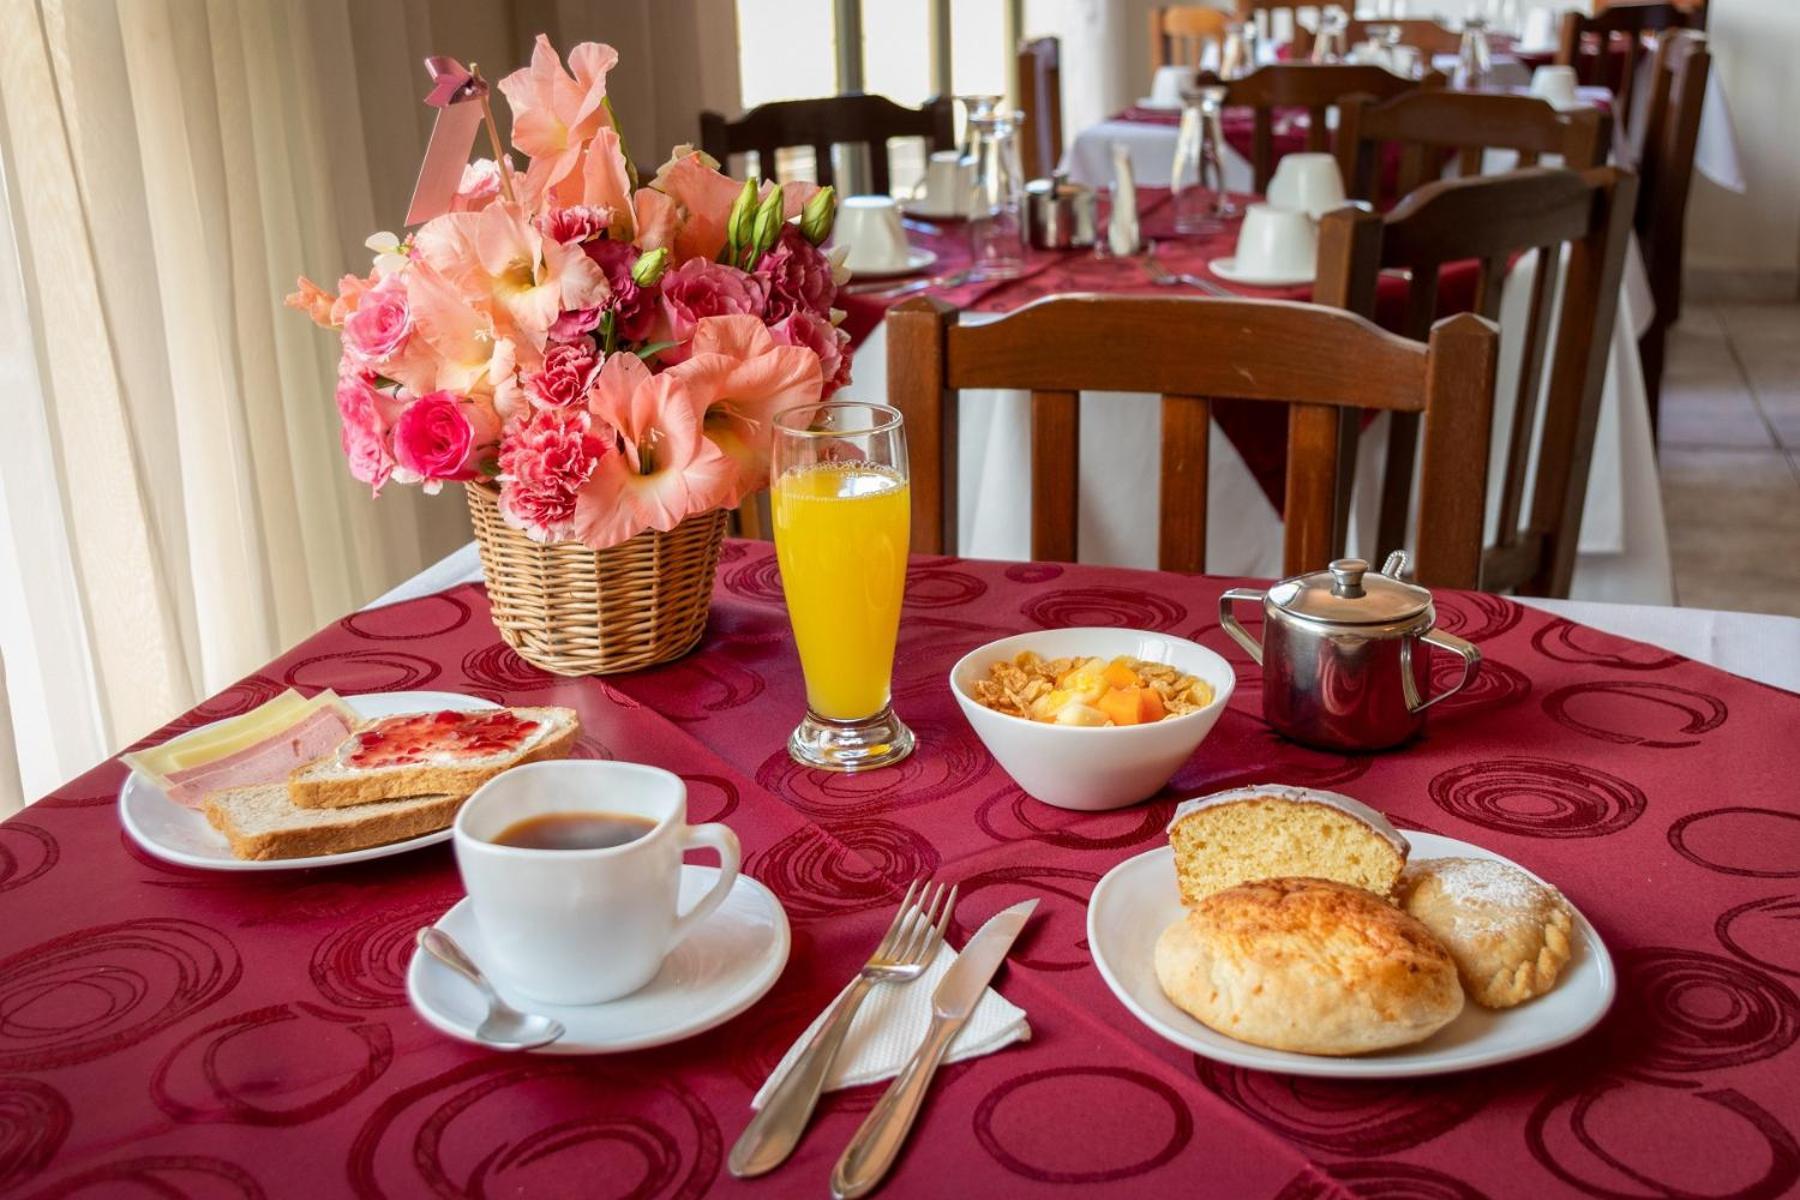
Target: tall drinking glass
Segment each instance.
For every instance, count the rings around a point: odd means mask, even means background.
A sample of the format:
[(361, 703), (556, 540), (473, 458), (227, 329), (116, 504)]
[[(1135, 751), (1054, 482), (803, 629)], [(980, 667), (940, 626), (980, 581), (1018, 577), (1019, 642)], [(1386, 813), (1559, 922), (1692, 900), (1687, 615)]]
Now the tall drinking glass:
[(902, 414), (889, 406), (856, 402), (826, 402), (786, 410), (775, 417), (771, 502), (776, 547), (787, 605), (805, 679), (808, 711), (787, 742), (790, 755), (804, 765), (828, 770), (859, 771), (899, 762), (914, 750), (914, 734), (892, 711), (890, 687), (910, 536), (910, 495)]

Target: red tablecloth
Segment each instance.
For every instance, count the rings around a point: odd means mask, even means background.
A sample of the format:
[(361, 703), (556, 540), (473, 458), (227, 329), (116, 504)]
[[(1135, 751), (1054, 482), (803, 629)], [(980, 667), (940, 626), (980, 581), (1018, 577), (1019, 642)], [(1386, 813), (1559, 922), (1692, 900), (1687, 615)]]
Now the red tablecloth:
[[(113, 806), (125, 768), (103, 764), (0, 827), (0, 1191), (22, 1195), (264, 1197), (823, 1195), (830, 1164), (878, 1093), (869, 1087), (831, 1097), (792, 1162), (768, 1180), (737, 1188), (721, 1166), (766, 1070), (869, 951), (907, 880), (928, 873), (962, 884), (956, 943), (994, 911), (1030, 894), (1044, 902), (998, 986), (1031, 1014), (1032, 1041), (944, 1072), (886, 1195), (909, 1196), (1121, 1195), (1255, 1197), (1781, 1196), (1800, 1180), (1800, 938), (1800, 808), (1793, 798), (1800, 698), (1482, 594), (1439, 594), (1442, 624), (1480, 643), (1487, 659), (1475, 690), (1442, 706), (1424, 739), (1403, 752), (1355, 758), (1304, 750), (1275, 739), (1258, 718), (1259, 676), (1215, 625), (1220, 580), (1094, 568), (919, 559), (911, 570), (895, 703), (920, 734), (920, 751), (897, 769), (848, 779), (797, 769), (782, 749), (803, 697), (772, 554), (764, 545), (728, 543), (708, 639), (679, 663), (610, 681), (553, 679), (501, 647), (475, 586), (344, 619), (156, 735), (243, 710), (286, 685), (356, 692), (428, 687), (581, 710), (580, 754), (660, 763), (688, 778), (694, 820), (726, 820), (743, 838), (746, 870), (775, 889), (795, 926), (793, 958), (774, 991), (739, 1019), (678, 1046), (599, 1060), (499, 1055), (445, 1040), (411, 1015), (401, 985), (414, 931), (460, 895), (448, 846), (342, 869), (247, 876), (185, 871), (144, 857), (124, 841)], [(1589, 1037), (1533, 1060), (1458, 1077), (1384, 1084), (1301, 1081), (1221, 1066), (1174, 1049), (1137, 1024), (1103, 986), (1084, 946), (1084, 902), (1104, 871), (1157, 843), (1177, 797), (1265, 779), (1333, 787), (1368, 800), (1405, 827), (1458, 836), (1503, 852), (1560, 884), (1609, 942), (1623, 978), (1614, 1012)], [(1113, 814), (1074, 814), (1026, 799), (990, 760), (954, 708), (944, 671), (969, 646), (1018, 630), (1083, 623), (1142, 626), (1193, 636), (1239, 664), (1240, 690), (1210, 739), (1158, 800)]]

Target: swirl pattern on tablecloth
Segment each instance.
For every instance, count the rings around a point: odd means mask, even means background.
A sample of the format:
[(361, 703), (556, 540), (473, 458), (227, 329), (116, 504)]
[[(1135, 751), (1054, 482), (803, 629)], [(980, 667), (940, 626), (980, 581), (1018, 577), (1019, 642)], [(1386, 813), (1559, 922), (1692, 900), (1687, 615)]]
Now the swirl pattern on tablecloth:
[(1098, 871), (1047, 865), (1017, 865), (994, 868), (964, 877), (958, 884), (960, 898), (954, 924), (971, 937), (986, 918), (1019, 901), (1035, 898), (1040, 900), (1031, 922), (1009, 954), (1009, 963), (1039, 971), (1068, 971), (1085, 969), (1092, 963), (1086, 935), (1087, 902), (1101, 875)]
[(1685, 815), (1671, 824), (1667, 835), (1670, 845), (1686, 859), (1709, 870), (1728, 875), (1763, 878), (1800, 878), (1800, 813), (1758, 807), (1730, 806)]
[(1740, 904), (1722, 914), (1715, 922), (1715, 935), (1724, 947), (1740, 959), (1783, 975), (1800, 977), (1800, 895), (1777, 895)]
[(785, 596), (780, 578), (778, 559), (772, 552), (748, 560), (721, 575), (723, 585), (730, 592), (745, 599), (759, 602), (779, 604), (785, 603)]
[(583, 1057), (485, 1056), (387, 1096), (365, 1123), (351, 1145), (347, 1167), (354, 1194), (363, 1200), (428, 1194), (442, 1197), (565, 1194), (573, 1171), (586, 1180), (605, 1180), (610, 1193), (653, 1200), (691, 1200), (705, 1193), (718, 1174), (723, 1158), (721, 1134), (707, 1106), (668, 1072), (614, 1068)]
[(1790, 1048), (1800, 1036), (1800, 1002), (1786, 985), (1760, 970), (1728, 957), (1669, 947), (1646, 947), (1627, 950), (1620, 957), (1619, 1013), (1613, 1027), (1621, 1060), (1648, 1075), (1701, 1073), (1769, 1058)]
[[(1278, 736), (1258, 719), (1227, 710), (1200, 752), (1190, 759), (1169, 782), (1166, 789), (1183, 798), (1275, 782), (1296, 786), (1335, 790), (1368, 774), (1375, 757), (1370, 755), (1348, 755), (1301, 746)], [(1222, 744), (1230, 740), (1229, 750)]]
[(1442, 772), (1429, 781), (1429, 795), (1448, 814), (1482, 827), (1519, 836), (1556, 839), (1601, 837), (1620, 832), (1638, 819), (1647, 808), (1647, 797), (1636, 785), (1593, 767), (1546, 759), (1519, 757), (1467, 763)]
[(687, 822), (693, 824), (724, 821), (737, 810), (740, 800), (739, 790), (735, 782), (723, 776), (700, 773), (684, 773), (682, 777), (687, 787), (688, 799)]
[(862, 813), (889, 812), (922, 806), (963, 793), (981, 781), (992, 768), (992, 760), (969, 731), (932, 720), (911, 722), (920, 745), (933, 747), (935, 753), (918, 753), (889, 768), (863, 773), (822, 772), (797, 764), (783, 748), (774, 751), (756, 771), (758, 785), (808, 815), (833, 818)]
[(616, 756), (608, 745), (590, 734), (584, 733), (578, 735), (570, 751), (569, 758), (585, 760), (613, 760)]
[[(1684, 661), (1681, 656), (1668, 653), (1647, 644), (1630, 642), (1562, 618), (1554, 618), (1532, 635), (1532, 645), (1545, 657), (1561, 662), (1583, 665), (1595, 665), (1624, 670), (1653, 671), (1675, 666)], [(1592, 644), (1597, 642), (1605, 643), (1605, 648)]]
[(1345, 1082), (1247, 1070), (1195, 1055), (1194, 1068), (1204, 1087), (1285, 1139), (1324, 1154), (1355, 1157), (1374, 1157), (1412, 1149), (1451, 1131), (1478, 1112), (1490, 1095), (1477, 1077)]
[[(150, 1079), (150, 1098), (172, 1120), (188, 1123), (225, 1122), (257, 1126), (294, 1126), (335, 1112), (369, 1088), (392, 1065), (392, 1033), (386, 1025), (303, 1002), (265, 1006), (213, 1022), (184, 1037), (163, 1058)], [(312, 1087), (271, 1093), (267, 1080), (273, 1077), (318, 1081)], [(284, 1103), (276, 1107), (258, 1101), (278, 1094)]]
[(1533, 1157), (1567, 1186), (1603, 1200), (1728, 1200), (1771, 1200), (1788, 1195), (1800, 1177), (1800, 1144), (1773, 1114), (1733, 1088), (1701, 1090), (1642, 1081), (1604, 1078), (1579, 1080), (1552, 1090), (1527, 1117), (1525, 1142)]
[(661, 716), (680, 722), (700, 721), (750, 702), (765, 690), (765, 682), (761, 676), (747, 669), (723, 654), (690, 655), (658, 667), (654, 707)]
[(977, 576), (945, 565), (915, 564), (907, 572), (903, 604), (909, 609), (957, 608), (972, 603), (988, 592), (987, 584)]
[(831, 836), (814, 826), (804, 826), (745, 860), (743, 871), (764, 883), (779, 896), (789, 916), (797, 922), (896, 904), (909, 882), (934, 874), (942, 860), (937, 850), (915, 829), (878, 818), (860, 818), (834, 822)]
[(34, 824), (16, 818), (0, 825), (0, 894), (21, 887), (40, 877), (57, 865), (61, 855), (57, 840), (47, 831)]
[(290, 686), (312, 690), (332, 688), (343, 694), (352, 694), (420, 689), (437, 678), (443, 670), (436, 662), (423, 656), (389, 648), (363, 650), (348, 650), (309, 656), (288, 665), (283, 681)]
[[(1729, 716), (1727, 706), (1720, 699), (1689, 689), (1651, 681), (1627, 680), (1570, 684), (1547, 694), (1542, 701), (1543, 712), (1558, 724), (1583, 735), (1616, 744), (1654, 749), (1676, 749), (1700, 745), (1699, 736), (1721, 727)], [(1605, 725), (1583, 717), (1582, 698), (1604, 697)], [(1638, 702), (1621, 706), (1620, 699)]]
[(106, 1163), (62, 1177), (31, 1195), (27, 1200), (81, 1200), (85, 1197), (107, 1200), (125, 1195), (161, 1196), (186, 1200), (263, 1200), (266, 1194), (249, 1173), (233, 1163), (199, 1154), (149, 1155)]
[(1052, 581), (1064, 575), (1064, 569), (1061, 565), (1050, 563), (1034, 563), (1028, 562), (1008, 565), (1003, 572), (1005, 578), (1013, 582), (1029, 585), (1037, 585)]
[(463, 656), (460, 666), (463, 675), (476, 684), (491, 688), (503, 693), (539, 691), (555, 686), (563, 680), (527, 662), (505, 643), (496, 642), (474, 649)]
[[(1513, 667), (1489, 657), (1483, 660), (1477, 673), (1467, 687), (1434, 704), (1431, 719), (1435, 720), (1489, 712), (1525, 698), (1532, 692), (1532, 683), (1528, 677)], [(1461, 660), (1454, 656), (1433, 654), (1430, 695), (1440, 695), (1456, 684), (1462, 670)]]
[(1437, 618), (1437, 627), (1473, 642), (1481, 642), (1498, 636), (1510, 630), (1519, 623), (1525, 610), (1515, 602), (1490, 593), (1440, 591), (1433, 594), (1433, 605)]
[(1088, 586), (1055, 589), (1029, 597), (1020, 606), (1019, 611), (1027, 619), (1046, 629), (1086, 626), (1171, 630), (1188, 616), (1185, 607), (1171, 598), (1142, 590), (1110, 586)]
[(383, 899), (361, 920), (339, 925), (316, 945), (310, 960), (309, 975), (315, 987), (327, 1002), (345, 1009), (368, 1010), (402, 1007), (407, 1004), (405, 976), (414, 951), (417, 932), (422, 926), (435, 923), (458, 898), (454, 892), (435, 891), (422, 897)]
[(1275, 1196), (1275, 1200), (1335, 1200), (1344, 1195), (1363, 1195), (1382, 1200), (1487, 1200), (1486, 1194), (1462, 1181), (1433, 1169), (1397, 1162), (1344, 1162), (1308, 1169), (1289, 1181)]
[(1143, 804), (1106, 812), (1074, 813), (1035, 801), (1016, 785), (1009, 782), (978, 803), (974, 811), (974, 823), (996, 841), (1009, 842), (1032, 839), (1065, 850), (1114, 850), (1138, 845), (1161, 836), (1175, 805), (1173, 800), (1153, 799)]
[(440, 592), (418, 598), (408, 603), (391, 605), (361, 611), (342, 618), (338, 626), (355, 637), (370, 641), (424, 640), (443, 636), (460, 628), (471, 619), (471, 607), (453, 593)]
[[(978, 1143), (996, 1162), (1017, 1176), (1040, 1183), (1099, 1184), (1132, 1178), (1165, 1166), (1186, 1148), (1194, 1133), (1193, 1117), (1183, 1098), (1171, 1086), (1144, 1072), (1124, 1067), (1095, 1065), (1055, 1067), (1020, 1074), (997, 1085), (978, 1104), (971, 1120)], [(1045, 1136), (1046, 1130), (1066, 1129), (1064, 1137)]]
[(136, 1044), (218, 1001), (238, 984), (243, 970), (234, 946), (224, 934), (196, 922), (175, 918), (145, 918), (71, 931), (0, 960), (0, 1070), (39, 1070), (89, 1061)]
[(52, 1161), (68, 1134), (72, 1119), (68, 1103), (56, 1089), (39, 1081), (22, 1077), (0, 1077), (0, 1193), (8, 1193), (30, 1180)]

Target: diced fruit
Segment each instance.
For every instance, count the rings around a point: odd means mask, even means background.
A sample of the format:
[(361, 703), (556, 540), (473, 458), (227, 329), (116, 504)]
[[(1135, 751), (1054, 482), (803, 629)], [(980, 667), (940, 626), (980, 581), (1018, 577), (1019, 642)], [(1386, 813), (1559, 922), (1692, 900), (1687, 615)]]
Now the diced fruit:
[(1089, 727), (1106, 725), (1108, 720), (1106, 714), (1091, 706), (1081, 703), (1071, 703), (1064, 706), (1057, 712), (1056, 724)]
[(1139, 682), (1136, 672), (1121, 659), (1116, 659), (1107, 666), (1102, 676), (1105, 682), (1114, 688), (1121, 689), (1137, 687)]
[(1153, 688), (1141, 688), (1139, 717), (1141, 722), (1148, 723), (1162, 720), (1167, 714), (1165, 705), (1159, 693)]
[(1119, 726), (1134, 725), (1140, 722), (1141, 702), (1140, 693), (1142, 689), (1135, 687), (1113, 688), (1101, 698), (1098, 707), (1114, 724)]

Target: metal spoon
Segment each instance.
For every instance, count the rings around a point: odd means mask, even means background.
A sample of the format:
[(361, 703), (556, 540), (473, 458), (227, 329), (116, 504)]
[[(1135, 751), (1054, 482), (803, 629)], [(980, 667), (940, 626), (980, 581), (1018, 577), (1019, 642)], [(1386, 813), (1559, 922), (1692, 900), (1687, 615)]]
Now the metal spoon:
[(504, 1001), (481, 970), (450, 935), (432, 926), (419, 929), (416, 941), (420, 949), (476, 986), (488, 1002), (488, 1014), (475, 1031), (475, 1039), (495, 1049), (526, 1050), (550, 1044), (564, 1036), (565, 1027), (554, 1019), (517, 1010)]

